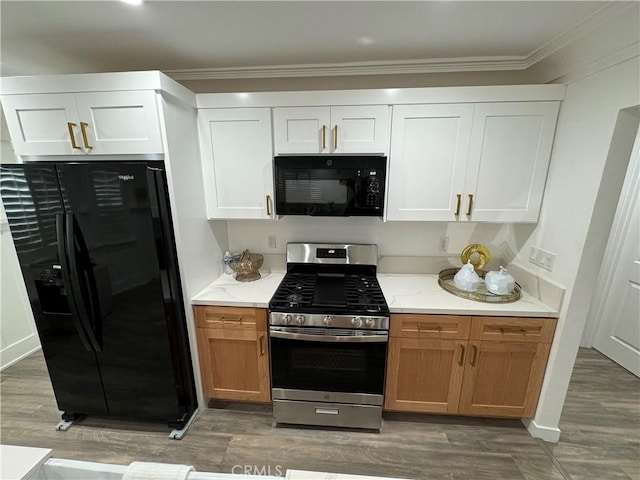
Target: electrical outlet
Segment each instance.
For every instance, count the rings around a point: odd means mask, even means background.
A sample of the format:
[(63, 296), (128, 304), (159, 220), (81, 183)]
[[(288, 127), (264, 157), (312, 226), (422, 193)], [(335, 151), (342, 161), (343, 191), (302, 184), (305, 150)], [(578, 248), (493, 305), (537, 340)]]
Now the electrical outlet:
[(537, 265), (549, 271), (553, 271), (557, 254), (542, 249), (537, 247), (532, 247), (530, 253), (529, 259), (530, 263)]
[(536, 262), (538, 255), (538, 248), (534, 247), (531, 247), (530, 255), (529, 257), (529, 261), (534, 264), (536, 264)]
[(440, 251), (446, 252), (448, 251), (449, 243), (449, 238), (448, 236), (444, 236), (440, 238)]
[(277, 247), (276, 235), (268, 235), (267, 239), (268, 241), (268, 248), (272, 249), (276, 249)]

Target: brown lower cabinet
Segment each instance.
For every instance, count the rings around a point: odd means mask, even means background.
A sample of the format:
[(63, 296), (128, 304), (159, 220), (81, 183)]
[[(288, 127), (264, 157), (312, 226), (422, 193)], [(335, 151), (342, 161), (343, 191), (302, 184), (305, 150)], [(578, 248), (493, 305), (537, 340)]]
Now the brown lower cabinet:
[(391, 316), (390, 342), (388, 358), (384, 408), (388, 410), (502, 417), (532, 417), (535, 412), (555, 327), (555, 319), (545, 318), (452, 316), (399, 314)]
[(271, 395), (269, 368), (269, 345), (267, 333), (267, 309), (205, 306), (194, 306), (194, 314), (196, 319), (198, 351), (204, 392), (206, 397), (217, 399), (257, 402), (271, 402)]

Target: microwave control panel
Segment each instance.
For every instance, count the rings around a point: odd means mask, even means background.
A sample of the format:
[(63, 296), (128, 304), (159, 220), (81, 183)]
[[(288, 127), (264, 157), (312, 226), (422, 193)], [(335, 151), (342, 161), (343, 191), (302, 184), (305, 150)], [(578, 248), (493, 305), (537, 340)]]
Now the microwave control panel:
[(376, 175), (376, 171), (371, 171), (366, 173), (370, 174), (364, 178), (363, 186), (365, 191), (364, 192), (364, 206), (374, 208), (380, 208), (381, 198), (381, 188), (379, 179)]

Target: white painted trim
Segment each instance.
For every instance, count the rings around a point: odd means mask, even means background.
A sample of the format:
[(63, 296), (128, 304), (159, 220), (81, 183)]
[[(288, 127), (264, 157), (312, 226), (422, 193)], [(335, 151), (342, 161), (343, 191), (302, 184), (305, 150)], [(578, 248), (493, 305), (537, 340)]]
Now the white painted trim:
[(1, 371), (16, 363), (27, 356), (41, 348), (38, 336), (34, 332), (32, 334), (6, 347), (0, 351), (0, 371)]
[(550, 56), (566, 46), (594, 30), (601, 24), (624, 11), (632, 7), (632, 2), (612, 2), (600, 8), (581, 22), (576, 25), (565, 32), (551, 39), (545, 44), (531, 52), (526, 57), (527, 68)]
[(584, 346), (592, 347), (597, 342), (597, 337), (605, 322), (603, 314), (620, 261), (620, 256), (629, 227), (637, 199), (640, 186), (640, 129), (637, 129), (636, 135), (619, 200), (607, 243), (602, 260), (602, 265), (596, 281), (596, 292), (587, 319), (586, 331), (583, 336)]
[(522, 419), (522, 422), (525, 426), (529, 432), (531, 436), (535, 438), (539, 438), (545, 441), (555, 443), (559, 441), (561, 433), (560, 429), (556, 427), (550, 427), (539, 425), (532, 419)]
[(494, 57), (460, 57), (440, 59), (417, 59), (394, 61), (370, 61), (343, 63), (304, 64), (215, 68), (172, 70), (164, 71), (175, 80), (194, 80), (264, 78), (277, 78), (339, 76), (418, 74), (432, 73), (525, 70), (529, 66), (525, 56), (496, 56)]
[(117, 72), (82, 74), (5, 77), (0, 78), (0, 95), (29, 94), (70, 93), (89, 92), (150, 90), (163, 91), (177, 98), (190, 106), (195, 106), (195, 94), (160, 71), (141, 71), (137, 72)]
[(567, 74), (550, 80), (550, 81), (567, 85), (571, 84), (591, 76), (600, 72), (606, 70), (640, 55), (640, 42), (636, 42), (597, 60)]
[(460, 103), (530, 101), (556, 101), (564, 99), (566, 86), (558, 84), (551, 85), (521, 85), (499, 86), (461, 87), (397, 88), (377, 89), (276, 92), (209, 93), (196, 95), (198, 108), (269, 107), (304, 106), (372, 105), (376, 104), (389, 105), (431, 103)]

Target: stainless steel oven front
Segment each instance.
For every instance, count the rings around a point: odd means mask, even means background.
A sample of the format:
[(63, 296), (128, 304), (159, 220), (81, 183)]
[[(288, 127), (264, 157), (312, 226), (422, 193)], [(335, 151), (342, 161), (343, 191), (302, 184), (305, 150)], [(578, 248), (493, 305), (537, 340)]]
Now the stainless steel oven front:
[[(270, 324), (271, 360), (274, 412), (276, 423), (288, 423), (374, 429), (380, 429), (383, 400), (385, 365), (388, 341), (388, 317), (360, 317), (329, 315), (287, 315), (271, 312)], [(297, 323), (302, 318), (320, 316), (323, 326), (303, 326), (302, 322), (297, 326), (288, 325), (287, 317)], [(309, 324), (321, 323), (310, 319)], [(344, 328), (349, 325), (354, 328)]]

